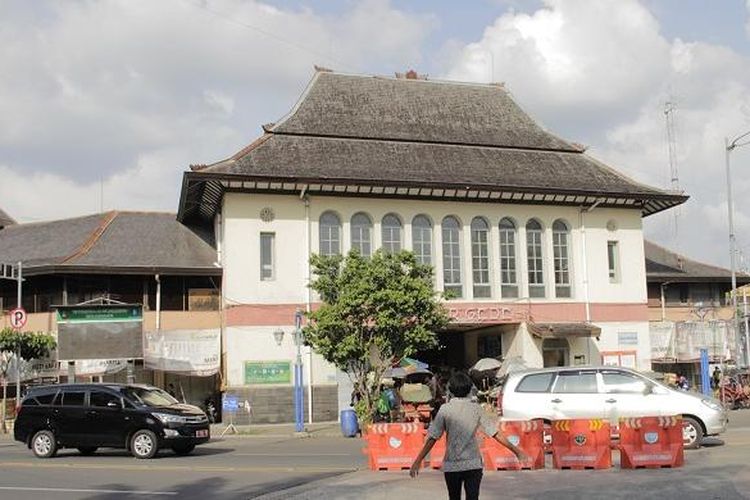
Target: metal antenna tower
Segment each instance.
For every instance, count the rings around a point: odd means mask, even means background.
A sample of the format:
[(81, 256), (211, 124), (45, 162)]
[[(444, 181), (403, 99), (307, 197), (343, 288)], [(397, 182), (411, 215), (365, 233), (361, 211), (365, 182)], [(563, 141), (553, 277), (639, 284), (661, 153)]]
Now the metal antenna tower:
[[(680, 187), (677, 160), (675, 126), (675, 119), (676, 103), (672, 100), (667, 100), (664, 105), (664, 111), (666, 126), (668, 153), (668, 158), (670, 174), (670, 184), (669, 189), (676, 193), (681, 191)], [(678, 219), (680, 212), (678, 208), (672, 209), (673, 219), (673, 236), (676, 242), (678, 233)]]

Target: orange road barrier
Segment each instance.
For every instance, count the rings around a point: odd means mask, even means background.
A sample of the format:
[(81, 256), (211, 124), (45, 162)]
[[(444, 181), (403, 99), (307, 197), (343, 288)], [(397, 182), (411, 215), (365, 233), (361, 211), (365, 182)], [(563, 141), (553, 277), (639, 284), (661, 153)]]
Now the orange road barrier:
[(517, 446), (532, 458), (528, 461), (519, 462), (514, 454), (491, 437), (485, 436), (483, 449), (484, 469), (489, 470), (506, 470), (539, 469), (544, 468), (544, 450), (543, 421), (539, 420), (529, 421), (503, 421), (499, 423), (499, 431), (513, 444)]
[(370, 425), (365, 433), (366, 447), (362, 450), (368, 457), (369, 466), (371, 470), (398, 470), (409, 469), (423, 446), (426, 431), (420, 423), (386, 423)]
[(553, 466), (558, 469), (601, 469), (610, 468), (612, 463), (610, 441), (610, 426), (607, 421), (600, 419), (577, 419), (573, 420), (558, 420), (552, 422), (552, 440)]
[(684, 463), (684, 458), (682, 418), (678, 416), (660, 416), (619, 419), (620, 436), (621, 468), (625, 469), (642, 468), (681, 467)]

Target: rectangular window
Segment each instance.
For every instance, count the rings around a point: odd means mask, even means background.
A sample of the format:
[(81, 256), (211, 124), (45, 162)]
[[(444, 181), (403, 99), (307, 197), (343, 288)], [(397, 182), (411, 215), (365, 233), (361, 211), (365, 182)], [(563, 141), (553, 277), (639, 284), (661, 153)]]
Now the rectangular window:
[(487, 298), (491, 297), (491, 290), (489, 273), (488, 236), (488, 231), (485, 229), (472, 229), (472, 257), (473, 279), (473, 294), (475, 298)]
[(569, 264), (568, 247), (568, 232), (553, 231), (553, 240), (555, 283), (556, 298), (571, 298), (571, 290)]
[(273, 280), (275, 277), (275, 262), (274, 247), (275, 233), (260, 233), (260, 276), (263, 281)]
[(620, 261), (618, 243), (617, 241), (608, 241), (607, 244), (608, 268), (609, 276), (609, 281), (612, 283), (618, 283), (620, 280)]
[(460, 232), (456, 229), (444, 227), (442, 231), (443, 239), (443, 264), (444, 290), (452, 294), (454, 298), (462, 298), (462, 292), (461, 260), (460, 255)]
[(545, 290), (543, 274), (542, 239), (542, 235), (541, 231), (527, 231), (527, 252), (528, 270), (529, 296), (533, 298), (541, 298), (545, 297)]
[(502, 298), (518, 298), (518, 289), (516, 273), (515, 236), (515, 229), (500, 229), (500, 236), (501, 292)]
[(413, 252), (418, 262), (422, 264), (428, 265), (432, 264), (431, 254), (432, 250), (432, 229), (429, 227), (419, 227), (412, 225), (413, 245)]
[(84, 400), (85, 392), (69, 392), (67, 391), (63, 393), (62, 402), (62, 406), (84, 406)]

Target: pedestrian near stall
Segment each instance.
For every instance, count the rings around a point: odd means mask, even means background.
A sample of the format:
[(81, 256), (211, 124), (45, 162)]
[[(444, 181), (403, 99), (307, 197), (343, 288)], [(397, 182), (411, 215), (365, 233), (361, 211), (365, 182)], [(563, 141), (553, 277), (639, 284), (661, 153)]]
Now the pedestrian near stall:
[(443, 470), (450, 500), (460, 500), (462, 486), (465, 491), (467, 500), (477, 500), (479, 496), (483, 464), (476, 437), (476, 431), (481, 426), (485, 433), (496, 440), (515, 454), (519, 461), (525, 461), (530, 458), (520, 449), (508, 441), (497, 429), (497, 422), (483, 411), (480, 405), (469, 399), (472, 383), (467, 374), (460, 372), (453, 375), (448, 383), (449, 401), (441, 407), (429, 428), (426, 441), (411, 467), (409, 475), (413, 478), (418, 475), (422, 462), (437, 441), (445, 432), (447, 437), (446, 449), (443, 465)]

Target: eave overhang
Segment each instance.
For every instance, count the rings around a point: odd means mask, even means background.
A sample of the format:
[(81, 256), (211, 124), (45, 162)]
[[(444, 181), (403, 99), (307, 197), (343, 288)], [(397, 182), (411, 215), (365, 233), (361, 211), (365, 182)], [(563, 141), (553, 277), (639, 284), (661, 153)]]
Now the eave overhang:
[(212, 220), (220, 208), (224, 194), (230, 192), (288, 194), (299, 194), (303, 189), (310, 194), (325, 196), (441, 200), (498, 203), (559, 205), (564, 206), (590, 206), (598, 202), (599, 207), (639, 209), (644, 217), (660, 212), (684, 203), (689, 197), (683, 194), (662, 193), (611, 193), (581, 190), (569, 190), (516, 186), (441, 184), (407, 182), (398, 180), (368, 181), (339, 178), (319, 178), (254, 176), (243, 174), (231, 174), (194, 171), (184, 173), (180, 202), (177, 218), (182, 223), (205, 223)]

